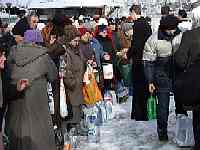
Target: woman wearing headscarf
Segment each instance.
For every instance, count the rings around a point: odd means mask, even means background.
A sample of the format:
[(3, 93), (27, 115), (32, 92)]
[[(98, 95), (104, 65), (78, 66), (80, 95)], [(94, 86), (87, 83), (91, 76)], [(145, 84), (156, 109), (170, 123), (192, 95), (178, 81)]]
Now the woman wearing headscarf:
[(16, 98), (8, 102), (8, 108), (6, 118), (6, 132), (10, 140), (9, 150), (56, 150), (53, 126), (48, 105), (47, 86), (47, 82), (53, 82), (57, 77), (57, 70), (53, 62), (47, 53), (47, 49), (36, 44), (42, 42), (42, 38), (40, 33), (35, 30), (27, 30), (24, 35), (24, 42), (14, 47), (8, 59), (11, 70), (11, 75), (12, 83), (16, 83), (20, 79), (24, 78), (29, 80), (29, 84), (27, 88), (23, 92), (23, 96), (19, 98)]
[[(23, 91), (25, 87), (26, 88), (28, 82), (29, 81), (25, 79), (21, 80), (21, 79), (16, 83), (18, 84), (11, 84), (10, 79), (10, 74), (9, 69), (7, 63), (7, 55), (8, 55), (11, 48), (11, 46), (13, 46), (15, 44), (14, 39), (9, 33), (5, 31), (6, 29), (1, 23), (1, 19), (0, 21), (0, 149), (3, 150), (2, 135), (2, 130), (3, 126), (2, 126), (5, 114), (7, 107), (7, 102), (13, 98), (18, 97), (20, 97), (22, 93), (20, 92)], [(23, 80), (23, 84), (22, 82)]]
[(80, 34), (76, 28), (72, 25), (66, 25), (64, 31), (65, 35), (64, 36), (65, 49), (66, 51), (64, 57), (65, 66), (64, 69), (64, 82), (66, 91), (68, 98), (67, 100), (69, 115), (66, 119), (66, 121), (67, 125), (71, 125), (76, 127), (76, 125), (79, 125), (81, 118), (81, 106), (83, 103), (83, 95), (82, 91), (83, 85), (83, 78), (85, 70), (84, 67), (84, 61), (80, 51), (79, 44), (80, 38)]
[[(99, 25), (98, 28), (98, 30), (96, 38), (99, 42), (103, 48), (104, 53), (105, 52), (103, 57), (101, 61), (101, 63), (108, 63), (113, 64), (114, 67), (115, 65), (114, 60), (116, 55), (113, 47), (112, 40), (109, 36), (109, 33), (107, 25)], [(113, 80), (111, 79), (104, 79), (104, 86), (103, 90), (105, 93), (108, 89), (109, 90), (113, 89)]]

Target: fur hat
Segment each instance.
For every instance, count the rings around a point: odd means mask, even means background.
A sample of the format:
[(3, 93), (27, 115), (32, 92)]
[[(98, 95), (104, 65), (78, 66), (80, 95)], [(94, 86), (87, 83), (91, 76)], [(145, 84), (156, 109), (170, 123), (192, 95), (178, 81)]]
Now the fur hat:
[(70, 42), (77, 37), (80, 37), (80, 33), (75, 26), (71, 25), (66, 25), (64, 29), (64, 38), (66, 43), (69, 43)]

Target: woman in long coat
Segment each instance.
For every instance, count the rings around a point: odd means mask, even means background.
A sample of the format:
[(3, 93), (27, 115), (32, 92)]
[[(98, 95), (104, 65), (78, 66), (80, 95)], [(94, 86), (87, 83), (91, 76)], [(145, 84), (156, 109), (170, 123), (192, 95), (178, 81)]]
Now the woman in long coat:
[(56, 150), (55, 141), (52, 122), (48, 106), (47, 87), (47, 81), (54, 81), (57, 77), (57, 70), (54, 64), (48, 55), (46, 49), (33, 43), (34, 42), (41, 42), (38, 37), (38, 32), (32, 30), (25, 32), (24, 38), (26, 42), (15, 47), (10, 55), (9, 59), (11, 70), (11, 76), (14, 83), (20, 79), (24, 79), (24, 78), (29, 80), (29, 86), (24, 92), (23, 98), (16, 99), (12, 101), (8, 102), (8, 109), (6, 117), (6, 131), (8, 136), (10, 140), (10, 150)]
[(67, 25), (66, 27), (65, 25), (65, 36), (66, 52), (64, 57), (65, 63), (65, 71), (64, 82), (66, 90), (66, 92), (68, 96), (68, 106), (71, 107), (70, 113), (70, 117), (68, 118), (67, 123), (69, 123), (73, 125), (77, 125), (80, 123), (81, 117), (81, 106), (83, 103), (83, 95), (82, 91), (83, 85), (84, 65), (84, 61), (80, 51), (79, 44), (80, 38), (80, 34), (75, 27), (71, 25)]

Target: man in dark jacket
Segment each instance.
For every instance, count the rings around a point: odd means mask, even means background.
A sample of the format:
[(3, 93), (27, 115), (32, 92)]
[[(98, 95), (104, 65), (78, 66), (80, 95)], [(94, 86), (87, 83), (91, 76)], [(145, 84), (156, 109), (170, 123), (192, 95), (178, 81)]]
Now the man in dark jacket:
[(145, 43), (149, 37), (152, 33), (151, 27), (145, 19), (146, 18), (141, 17), (141, 7), (138, 5), (133, 5), (130, 9), (131, 14), (132, 12), (132, 17), (135, 19), (133, 27), (133, 35), (131, 47), (128, 52), (127, 55), (128, 59), (132, 59), (133, 63), (133, 74), (134, 96), (133, 98), (134, 100), (132, 104), (132, 109), (131, 118), (134, 119), (139, 120), (137, 121), (147, 120), (146, 106), (146, 102), (148, 94), (147, 85), (144, 75), (144, 71), (142, 63), (142, 59), (143, 51)]

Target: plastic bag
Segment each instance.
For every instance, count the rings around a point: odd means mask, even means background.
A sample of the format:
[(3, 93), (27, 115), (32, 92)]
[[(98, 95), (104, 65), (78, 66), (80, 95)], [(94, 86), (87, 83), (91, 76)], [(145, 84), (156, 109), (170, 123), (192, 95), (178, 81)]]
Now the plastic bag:
[(124, 85), (127, 86), (131, 86), (132, 84), (132, 64), (119, 64), (119, 71), (124, 82)]
[(68, 116), (68, 112), (67, 107), (66, 99), (65, 86), (64, 85), (63, 78), (61, 78), (60, 81), (60, 114), (62, 118), (64, 118)]
[(71, 128), (69, 132), (68, 133), (66, 129), (64, 132), (64, 146), (63, 150), (70, 150), (77, 149), (79, 141), (78, 138), (76, 131), (77, 132), (76, 128)]
[(83, 86), (84, 103), (85, 104), (93, 105), (97, 103), (97, 102), (102, 100), (102, 96), (101, 91), (100, 91), (95, 78), (94, 74), (90, 65), (88, 65), (85, 73), (84, 76), (83, 82), (86, 83)]
[(157, 99), (153, 96), (152, 95), (148, 98), (147, 103), (147, 111), (148, 115), (147, 113), (148, 117), (148, 120), (151, 120), (156, 119), (157, 112), (156, 111)]
[(109, 120), (113, 119), (113, 107), (112, 109), (113, 105), (111, 101), (105, 101), (106, 114), (107, 120)]
[(88, 128), (88, 142), (91, 143), (95, 143), (99, 141), (100, 133), (99, 126), (97, 126), (98, 115), (99, 109), (98, 110), (97, 106), (91, 106), (89, 107), (84, 107), (83, 111), (84, 111), (86, 123)]
[(113, 105), (116, 105), (117, 103), (117, 97), (116, 92), (111, 90), (112, 91), (109, 91), (112, 97), (112, 101)]
[(113, 79), (114, 75), (113, 68), (113, 64), (108, 63), (104, 63), (102, 64), (103, 72), (104, 79)]
[(184, 115), (177, 117), (176, 124), (176, 128), (175, 139), (174, 139), (176, 144), (181, 147), (185, 147), (194, 146), (194, 140), (193, 129), (192, 120), (191, 118)]
[(127, 101), (129, 96), (129, 89), (127, 86), (126, 88), (123, 82), (124, 81), (119, 81), (117, 87), (117, 93), (118, 101), (119, 103), (123, 103)]

